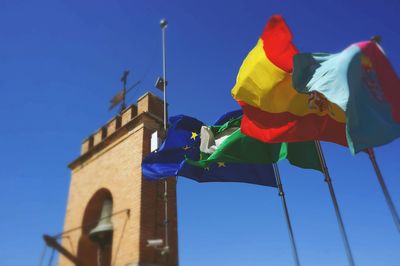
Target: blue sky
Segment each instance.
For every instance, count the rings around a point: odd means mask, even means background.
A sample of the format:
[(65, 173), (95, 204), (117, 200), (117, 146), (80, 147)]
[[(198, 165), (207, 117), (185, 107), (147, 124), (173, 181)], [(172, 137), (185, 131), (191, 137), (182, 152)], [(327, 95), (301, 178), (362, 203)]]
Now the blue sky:
[[(396, 70), (400, 74), (400, 42), (399, 17), (400, 3), (396, 1), (161, 1), (70, 1), (50, 0), (46, 1), (0, 0), (0, 90), (2, 97), (0, 107), (1, 181), (0, 266), (31, 265), (38, 263), (43, 246), (41, 235), (45, 233), (53, 234), (62, 231), (70, 176), (67, 164), (79, 155), (81, 141), (116, 114), (108, 111), (108, 101), (121, 87), (119, 79), (124, 69), (131, 70), (129, 84), (140, 79), (143, 83), (127, 98), (131, 103), (148, 90), (160, 95), (153, 87), (154, 81), (162, 72), (159, 19), (168, 18), (167, 41), (170, 115), (187, 114), (211, 124), (220, 114), (238, 107), (229, 95), (241, 62), (256, 42), (268, 18), (274, 14), (282, 14), (293, 31), (296, 45), (303, 52), (337, 52), (354, 42), (367, 39), (376, 34), (382, 35), (382, 45)], [(290, 245), (280, 200), (275, 189), (254, 185), (227, 183), (200, 184), (179, 177), (178, 190), (179, 265), (292, 265)], [(400, 261), (400, 239), (371, 166), (365, 153), (353, 157), (345, 148), (329, 143), (322, 143), (354, 256), (357, 265), (397, 265)], [(279, 164), (300, 257), (302, 265), (346, 265), (347, 261), (327, 188), (320, 173), (296, 168), (284, 162)], [(398, 159), (400, 144), (400, 140), (376, 149), (377, 157), (395, 204), (400, 208), (400, 165)]]

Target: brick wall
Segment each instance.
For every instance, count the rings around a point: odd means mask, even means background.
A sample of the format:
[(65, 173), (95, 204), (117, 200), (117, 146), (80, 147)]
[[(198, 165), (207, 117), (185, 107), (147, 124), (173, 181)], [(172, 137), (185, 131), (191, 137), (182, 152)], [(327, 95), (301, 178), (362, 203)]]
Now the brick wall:
[[(111, 265), (119, 266), (134, 265), (178, 265), (176, 203), (176, 183), (174, 178), (170, 178), (168, 182), (169, 206), (169, 245), (171, 250), (168, 256), (161, 256), (159, 252), (150, 247), (146, 247), (146, 239), (164, 238), (164, 203), (163, 199), (164, 183), (144, 180), (141, 175), (141, 159), (150, 151), (150, 136), (153, 131), (162, 129), (163, 103), (160, 99), (150, 93), (148, 93), (138, 99), (137, 106), (133, 105), (127, 108), (121, 115), (112, 119), (82, 143), (81, 156), (70, 164), (72, 173), (64, 227), (64, 231), (81, 225), (87, 205), (98, 190), (105, 189), (111, 193), (113, 202), (113, 212), (130, 209), (130, 216), (125, 211), (112, 217), (112, 221), (114, 228)], [(78, 254), (79, 241), (88, 236), (80, 230), (68, 233), (68, 238), (63, 238), (62, 245), (74, 254)], [(59, 266), (74, 265), (65, 258), (60, 255)]]

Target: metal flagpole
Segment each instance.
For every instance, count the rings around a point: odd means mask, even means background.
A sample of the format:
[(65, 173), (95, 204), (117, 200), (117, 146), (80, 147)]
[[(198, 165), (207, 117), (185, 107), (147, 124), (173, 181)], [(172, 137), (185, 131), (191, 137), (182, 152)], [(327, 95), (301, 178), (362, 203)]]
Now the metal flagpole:
[(375, 171), (377, 177), (385, 197), (386, 201), (391, 213), (393, 220), (399, 232), (400, 230), (400, 221), (399, 216), (396, 210), (388, 190), (380, 170), (378, 165), (376, 159), (373, 148), (368, 148), (367, 151), (368, 154)]
[(298, 266), (300, 265), (299, 258), (296, 245), (292, 228), (288, 210), (286, 202), (282, 184), (281, 182), (280, 175), (278, 167), (276, 163), (273, 163), (273, 168), (278, 188), (279, 194), (281, 198), (282, 204), (284, 209), (285, 217), (287, 224), (290, 239), (292, 247), (293, 256), (295, 261), (295, 265)]
[[(162, 43), (163, 65), (163, 90), (164, 112), (164, 132), (166, 132), (167, 128), (167, 117), (166, 86), (167, 82), (166, 75), (166, 51), (165, 38), (166, 40), (165, 32), (168, 24), (167, 20), (163, 19), (160, 21), (160, 25), (162, 32)], [(164, 219), (165, 241), (165, 245), (163, 250), (164, 254), (169, 252), (169, 246), (168, 223), (169, 223), (168, 216), (168, 182), (166, 178), (164, 181)]]
[(315, 141), (315, 143), (323, 172), (325, 177), (325, 181), (328, 185), (331, 197), (334, 207), (338, 223), (345, 248), (349, 264), (349, 265), (353, 266), (355, 265), (353, 257), (348, 239), (345, 229), (344, 225), (339, 208), (335, 194), (332, 183), (326, 163), (321, 146), (319, 141)]
[[(379, 182), (385, 197), (387, 203), (391, 213), (393, 219), (398, 230), (399, 232), (400, 230), (400, 221), (399, 216), (396, 210), (388, 190), (385, 183), (382, 175), (376, 160), (373, 148), (368, 148), (367, 151), (368, 154), (377, 176)], [(378, 35), (376, 35), (371, 38), (371, 40), (379, 45), (381, 41), (381, 37)]]

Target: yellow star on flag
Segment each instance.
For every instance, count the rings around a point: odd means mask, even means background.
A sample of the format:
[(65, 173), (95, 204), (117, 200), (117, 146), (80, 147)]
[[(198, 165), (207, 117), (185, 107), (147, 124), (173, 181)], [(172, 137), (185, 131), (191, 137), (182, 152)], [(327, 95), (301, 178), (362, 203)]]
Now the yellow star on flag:
[(191, 139), (195, 140), (198, 135), (196, 132), (192, 132), (192, 134)]
[(220, 167), (226, 167), (225, 162), (217, 162), (219, 168)]

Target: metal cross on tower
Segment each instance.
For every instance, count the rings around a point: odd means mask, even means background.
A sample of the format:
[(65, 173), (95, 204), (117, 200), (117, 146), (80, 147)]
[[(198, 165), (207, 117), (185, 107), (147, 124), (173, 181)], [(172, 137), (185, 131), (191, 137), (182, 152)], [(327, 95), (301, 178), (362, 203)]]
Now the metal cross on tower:
[(125, 70), (120, 80), (121, 81), (123, 85), (123, 89), (121, 90), (115, 95), (113, 97), (110, 101), (110, 105), (109, 110), (113, 109), (116, 106), (121, 103), (121, 107), (120, 112), (122, 112), (125, 108), (126, 110), (126, 94), (135, 87), (141, 83), (141, 80), (138, 81), (128, 88), (127, 87), (127, 81), (129, 73), (129, 71), (127, 70)]

